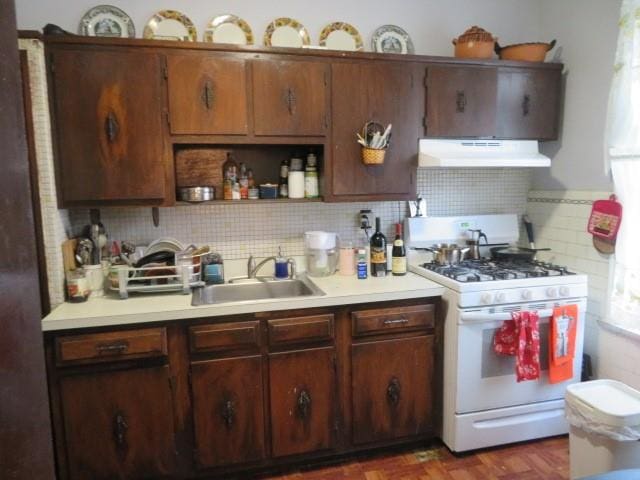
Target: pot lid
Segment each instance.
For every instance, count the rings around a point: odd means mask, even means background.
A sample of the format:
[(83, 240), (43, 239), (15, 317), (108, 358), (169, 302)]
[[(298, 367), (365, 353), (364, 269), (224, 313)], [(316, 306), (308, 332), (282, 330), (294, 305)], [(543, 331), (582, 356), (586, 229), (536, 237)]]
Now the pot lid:
[(457, 38), (457, 41), (462, 43), (467, 42), (493, 42), (496, 40), (491, 33), (480, 27), (474, 25), (466, 30), (466, 31)]

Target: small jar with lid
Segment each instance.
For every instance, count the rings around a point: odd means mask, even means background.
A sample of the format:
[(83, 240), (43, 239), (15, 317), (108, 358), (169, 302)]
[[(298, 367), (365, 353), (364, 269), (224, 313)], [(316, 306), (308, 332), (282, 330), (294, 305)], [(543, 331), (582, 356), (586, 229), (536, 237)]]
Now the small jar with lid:
[(77, 303), (86, 302), (90, 294), (89, 282), (86, 276), (84, 269), (79, 269), (66, 272), (66, 279), (68, 299), (69, 303)]

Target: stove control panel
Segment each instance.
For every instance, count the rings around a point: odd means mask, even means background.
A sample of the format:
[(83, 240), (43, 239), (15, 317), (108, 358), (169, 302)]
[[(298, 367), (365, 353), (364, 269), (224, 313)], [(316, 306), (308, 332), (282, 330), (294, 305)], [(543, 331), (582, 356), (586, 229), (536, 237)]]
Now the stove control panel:
[(513, 289), (503, 288), (498, 290), (486, 291), (475, 291), (458, 293), (458, 304), (462, 307), (516, 304), (528, 302), (537, 302), (555, 300), (559, 300), (569, 298), (578, 298), (587, 296), (587, 282), (567, 285), (529, 287), (511, 288)]

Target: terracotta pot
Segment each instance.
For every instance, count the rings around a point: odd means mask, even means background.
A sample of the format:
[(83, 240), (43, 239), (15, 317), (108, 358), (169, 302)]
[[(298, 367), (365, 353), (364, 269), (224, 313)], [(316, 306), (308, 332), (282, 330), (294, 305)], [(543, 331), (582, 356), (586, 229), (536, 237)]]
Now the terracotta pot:
[(498, 43), (495, 44), (495, 51), (499, 56), (500, 59), (507, 60), (528, 61), (535, 62), (542, 62), (545, 60), (546, 54), (549, 51), (555, 46), (557, 40), (553, 40), (549, 43), (535, 42), (509, 45), (501, 48)]
[(492, 58), (495, 43), (497, 39), (490, 33), (483, 29), (477, 26), (472, 26), (456, 39), (451, 42), (455, 45), (454, 55), (458, 58)]

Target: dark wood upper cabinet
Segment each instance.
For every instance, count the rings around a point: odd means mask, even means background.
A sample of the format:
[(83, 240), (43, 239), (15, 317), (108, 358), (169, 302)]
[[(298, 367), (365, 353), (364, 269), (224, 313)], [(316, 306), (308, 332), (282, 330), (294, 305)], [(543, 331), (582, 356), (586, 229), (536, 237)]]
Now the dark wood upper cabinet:
[[(425, 66), (413, 63), (366, 62), (332, 64), (332, 93), (331, 97), (332, 117), (332, 155), (330, 173), (331, 199), (403, 199), (415, 196), (416, 188), (414, 180), (417, 164), (418, 141), (422, 133), (422, 124), (424, 113), (424, 88)], [(392, 124), (392, 137), (383, 165), (364, 165), (361, 158), (361, 147), (355, 139), (367, 121), (374, 121), (384, 126)]]
[(269, 354), (270, 407), (272, 454), (275, 457), (325, 450), (333, 447), (335, 440), (335, 414), (336, 404), (335, 349), (331, 347), (321, 348)]
[(55, 48), (51, 53), (52, 105), (56, 135), (58, 179), (59, 190), (62, 206), (95, 205), (114, 203), (162, 203), (167, 195), (167, 165), (163, 111), (163, 83), (160, 55), (141, 51), (119, 51), (103, 48), (78, 48)]
[(101, 373), (91, 373), (61, 377), (60, 389), (69, 478), (76, 480), (155, 478), (172, 474), (176, 463), (176, 449), (168, 366)]
[(387, 340), (352, 345), (352, 382), (353, 440), (354, 444), (362, 444), (423, 434), (433, 429), (433, 369), (434, 347), (433, 335), (421, 337)]
[(427, 84), (427, 107), (426, 136), (430, 137), (519, 139), (550, 140), (556, 139), (558, 135), (560, 100), (561, 70), (556, 68), (499, 67), (458, 66), (429, 66)]
[(167, 60), (170, 116), (171, 122), (171, 133), (176, 134), (218, 134), (241, 135), (248, 133), (247, 108), (246, 61), (242, 58), (219, 55), (202, 55), (184, 54), (182, 55), (169, 55)]
[(193, 362), (191, 366), (196, 458), (198, 465), (202, 468), (241, 463), (248, 463), (265, 458), (265, 451), (262, 370), (262, 356), (254, 356)]
[(427, 77), (427, 103), (426, 136), (431, 137), (449, 137), (453, 138), (470, 137), (494, 137), (496, 129), (496, 114), (497, 80), (498, 71), (497, 67), (459, 66), (429, 66)]
[(561, 77), (561, 71), (557, 69), (516, 69), (504, 68), (498, 73), (497, 132), (498, 138), (508, 138), (550, 140), (556, 139), (558, 135)]
[(311, 61), (260, 60), (252, 62), (254, 130), (256, 135), (265, 136), (324, 136), (328, 126), (327, 109), (329, 64), (325, 62)]

